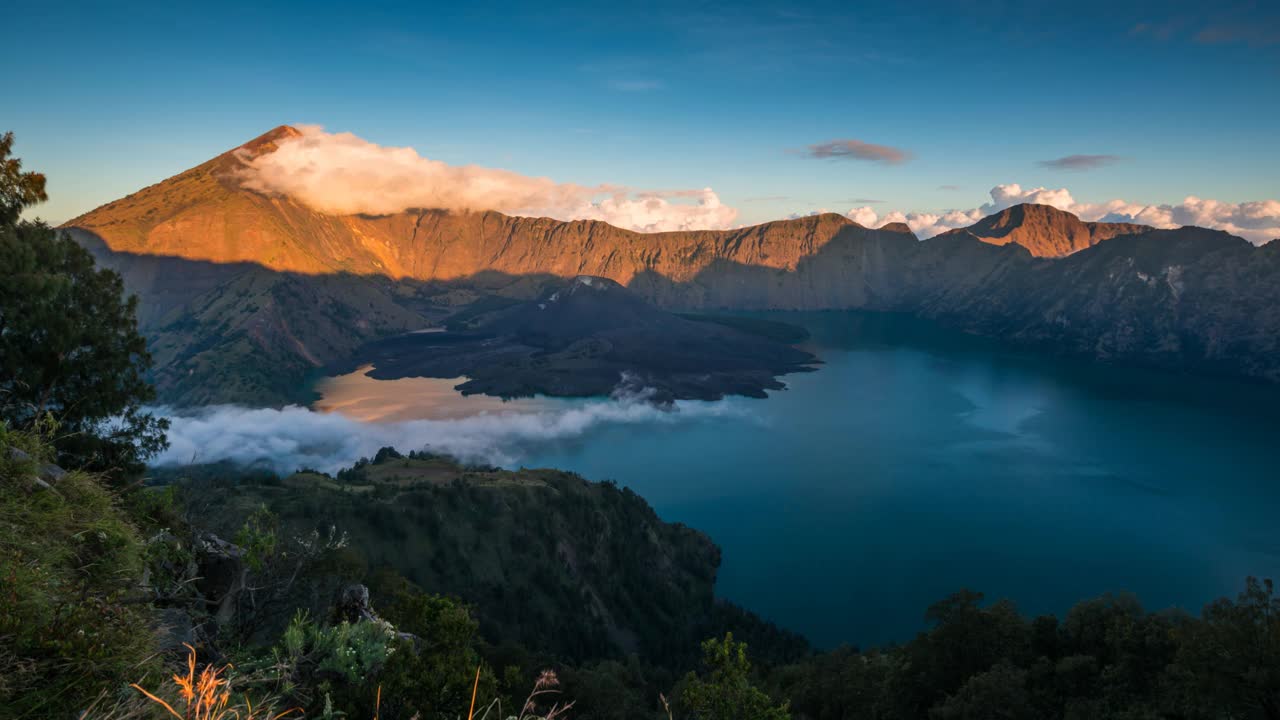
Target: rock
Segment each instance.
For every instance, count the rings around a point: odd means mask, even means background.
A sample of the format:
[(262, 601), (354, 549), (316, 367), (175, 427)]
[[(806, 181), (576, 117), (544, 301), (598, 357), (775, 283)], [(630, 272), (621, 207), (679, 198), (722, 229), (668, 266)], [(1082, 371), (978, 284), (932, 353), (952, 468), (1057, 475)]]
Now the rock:
[(379, 621), (381, 620), (372, 609), (368, 587), (361, 584), (354, 584), (348, 586), (341, 591), (337, 604), (333, 607), (333, 617), (336, 622), (344, 622), (354, 623), (363, 620)]
[(368, 588), (361, 584), (352, 584), (343, 589), (336, 604), (331, 611), (331, 618), (333, 622), (347, 622), (353, 624), (361, 621), (378, 623), (385, 626), (395, 634), (397, 638), (412, 642), (415, 650), (420, 646), (421, 638), (411, 633), (398, 631), (387, 621), (378, 616), (371, 606), (370, 595)]
[[(37, 489), (44, 490), (53, 490), (51, 483), (55, 482), (65, 476), (66, 472), (59, 467), (50, 463), (44, 463), (39, 465), (37, 473), (27, 477), (28, 482)], [(29, 454), (19, 448), (8, 446), (8, 455), (11, 461), (20, 464), (35, 464), (35, 459)]]
[(245, 550), (211, 533), (204, 533), (198, 539), (196, 546), (196, 560), (199, 571), (199, 578), (196, 584), (197, 589), (207, 600), (213, 611), (215, 620), (220, 626), (229, 623), (234, 617), (239, 596), (245, 587), (248, 569), (244, 561)]
[(40, 479), (50, 484), (55, 484), (66, 476), (67, 471), (56, 465), (51, 463), (45, 463), (40, 465), (39, 472)]
[[(27, 475), (27, 482), (37, 489), (53, 489), (50, 483), (62, 478), (68, 473), (57, 465), (46, 462), (40, 466), (36, 475)], [(30, 453), (9, 445), (9, 459), (18, 464), (33, 464), (36, 460)], [(50, 468), (57, 472), (45, 470)]]

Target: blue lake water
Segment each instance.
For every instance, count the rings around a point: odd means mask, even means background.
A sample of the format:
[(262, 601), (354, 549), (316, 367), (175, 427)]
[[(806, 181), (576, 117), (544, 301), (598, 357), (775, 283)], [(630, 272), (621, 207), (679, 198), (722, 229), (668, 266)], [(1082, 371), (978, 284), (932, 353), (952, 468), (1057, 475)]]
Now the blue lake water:
[(1014, 600), (1025, 613), (1062, 612), (1079, 600), (1111, 591), (1134, 591), (1148, 608), (1179, 606), (1197, 613), (1204, 602), (1239, 591), (1246, 575), (1280, 576), (1280, 392), (1273, 388), (1021, 354), (901, 316), (854, 313), (770, 314), (810, 328), (812, 349), (825, 363), (819, 372), (787, 376), (788, 389), (763, 400), (732, 399), (733, 414), (693, 416), (677, 423), (596, 424), (575, 437), (523, 446), (514, 465), (558, 467), (629, 486), (649, 501), (663, 518), (704, 530), (724, 550), (717, 593), (825, 646), (846, 642), (865, 646), (908, 638), (922, 627), (927, 605), (963, 587)]

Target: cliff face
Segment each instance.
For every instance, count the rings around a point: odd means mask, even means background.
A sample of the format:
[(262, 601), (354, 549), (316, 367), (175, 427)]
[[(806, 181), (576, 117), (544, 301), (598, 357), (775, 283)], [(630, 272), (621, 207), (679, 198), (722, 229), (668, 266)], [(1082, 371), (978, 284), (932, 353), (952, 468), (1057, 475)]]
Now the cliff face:
[(305, 400), (300, 389), (308, 371), (347, 360), (366, 341), (438, 323), (463, 306), (498, 295), (527, 301), (550, 283), (585, 274), (609, 278), (661, 307), (692, 309), (862, 309), (916, 312), (984, 333), (1060, 352), (1280, 380), (1277, 246), (1253, 247), (1237, 238), (1196, 228), (1158, 232), (1144, 226), (1086, 222), (1049, 206), (1019, 205), (922, 243), (901, 223), (871, 230), (832, 213), (732, 230), (641, 234), (593, 221), (564, 222), (483, 212), (411, 211), (384, 216), (326, 215), (285, 197), (266, 196), (241, 187), (242, 156), (272, 151), (280, 139), (296, 132), (284, 126), (191, 170), (74, 219), (66, 227), (105, 264), (121, 272), (129, 289), (141, 296), (140, 320), (157, 357), (157, 385), (167, 402), (201, 403), (232, 400), (260, 404)]

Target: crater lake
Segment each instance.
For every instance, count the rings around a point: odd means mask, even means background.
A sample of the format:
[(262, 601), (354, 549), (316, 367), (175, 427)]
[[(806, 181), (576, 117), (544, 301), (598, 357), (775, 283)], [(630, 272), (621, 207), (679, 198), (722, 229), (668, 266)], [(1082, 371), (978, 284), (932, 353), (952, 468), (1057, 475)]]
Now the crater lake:
[[(705, 531), (724, 551), (717, 593), (827, 647), (845, 643), (868, 646), (907, 639), (924, 627), (924, 610), (962, 587), (1014, 601), (1024, 613), (1062, 613), (1077, 601), (1110, 592), (1135, 592), (1148, 609), (1179, 607), (1195, 614), (1209, 600), (1239, 592), (1247, 575), (1280, 575), (1280, 391), (1274, 387), (1022, 353), (902, 315), (850, 312), (758, 314), (806, 327), (812, 336), (801, 346), (823, 360), (818, 372), (786, 375), (787, 389), (762, 400), (733, 398), (717, 403), (680, 403), (669, 422), (600, 422), (571, 435), (542, 438), (503, 448), (503, 465), (566, 468), (593, 480), (612, 480), (639, 493), (665, 518)], [(321, 383), (319, 408), (360, 408), (360, 417), (457, 418), (472, 413), (555, 413), (589, 401), (539, 398), (509, 403), (451, 392), (457, 381), (414, 378), (381, 382), (357, 373)], [(396, 406), (380, 413), (379, 397)], [(714, 404), (724, 411), (696, 412)]]

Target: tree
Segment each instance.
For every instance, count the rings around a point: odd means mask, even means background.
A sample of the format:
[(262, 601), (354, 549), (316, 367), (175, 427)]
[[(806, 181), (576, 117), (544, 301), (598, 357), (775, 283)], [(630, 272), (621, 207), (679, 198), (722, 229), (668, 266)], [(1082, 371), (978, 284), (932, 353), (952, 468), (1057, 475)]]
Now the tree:
[(1027, 687), (1027, 671), (1016, 667), (1006, 662), (1000, 662), (985, 672), (970, 677), (958, 691), (930, 710), (929, 717), (934, 720), (1032, 720), (1038, 716), (1031, 704)]
[(43, 175), (21, 171), (21, 161), (10, 156), (13, 138), (9, 132), (0, 139), (0, 323), (0, 418), (17, 429), (44, 425), (51, 417), (58, 430), (55, 442), (61, 463), (124, 474), (140, 471), (144, 460), (166, 447), (167, 421), (142, 410), (142, 405), (154, 398), (154, 390), (145, 378), (152, 361), (136, 325), (136, 297), (125, 298), (122, 278), (112, 270), (96, 268), (92, 256), (66, 235), (41, 222), (18, 220), (23, 209), (46, 199)]
[(1273, 581), (1248, 577), (1245, 589), (1234, 602), (1225, 598), (1213, 602), (1204, 609), (1202, 622), (1185, 624), (1180, 630), (1182, 641), (1172, 672), (1188, 696), (1187, 703), (1206, 715), (1220, 713), (1225, 717), (1252, 717), (1280, 720), (1280, 595), (1276, 595)]
[(787, 704), (775, 706), (767, 694), (752, 685), (749, 676), (751, 667), (746, 652), (746, 644), (734, 642), (732, 634), (728, 632), (723, 639), (709, 639), (702, 644), (704, 662), (709, 672), (700, 677), (692, 674), (686, 677), (683, 688), (679, 695), (679, 705), (696, 720), (790, 720)]
[(13, 132), (6, 132), (0, 139), (0, 225), (7, 226), (16, 223), (21, 213), (25, 208), (47, 200), (45, 189), (46, 180), (43, 174), (32, 172), (22, 172), (22, 163), (20, 159), (10, 157), (14, 140)]

